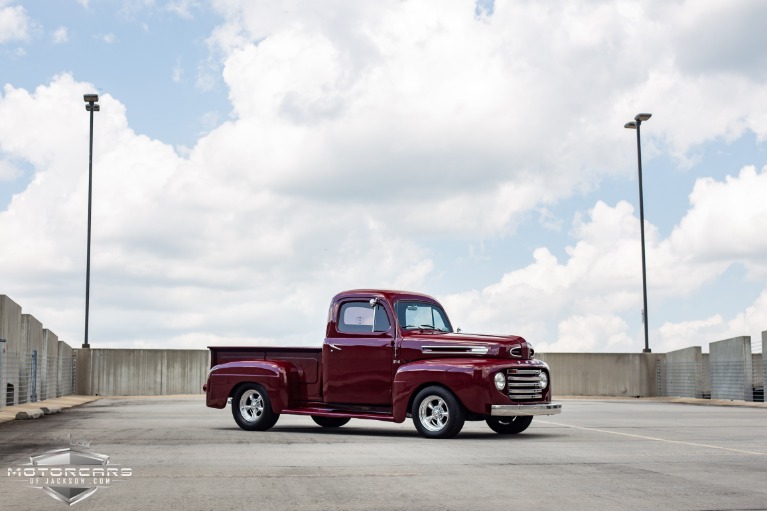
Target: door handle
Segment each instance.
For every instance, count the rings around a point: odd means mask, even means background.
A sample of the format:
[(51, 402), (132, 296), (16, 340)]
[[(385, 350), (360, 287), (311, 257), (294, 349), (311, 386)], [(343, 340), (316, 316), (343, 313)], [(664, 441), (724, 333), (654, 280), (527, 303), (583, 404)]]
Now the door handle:
[(341, 351), (341, 348), (335, 345), (336, 344), (329, 343), (330, 348), (333, 349)]

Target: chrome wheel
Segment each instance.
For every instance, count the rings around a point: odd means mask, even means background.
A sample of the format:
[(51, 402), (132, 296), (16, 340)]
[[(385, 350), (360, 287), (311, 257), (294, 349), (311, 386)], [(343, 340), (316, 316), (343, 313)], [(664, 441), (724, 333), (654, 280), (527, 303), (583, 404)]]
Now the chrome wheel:
[(450, 415), (447, 403), (442, 397), (435, 395), (430, 395), (421, 401), (418, 413), (420, 422), (427, 431), (434, 432), (438, 432), (445, 428), (448, 422)]
[(264, 413), (264, 399), (258, 391), (254, 390), (247, 390), (240, 398), (240, 413), (245, 420), (249, 422), (255, 422), (259, 420)]
[(457, 435), (464, 425), (465, 413), (462, 405), (451, 391), (443, 387), (434, 385), (423, 389), (415, 395), (411, 409), (411, 414), (415, 427), (422, 436), (429, 438), (451, 438)]
[(251, 389), (243, 393), (239, 401), (239, 405), (240, 413), (243, 419), (248, 422), (256, 422), (260, 419), (264, 412), (264, 399), (258, 391)]
[(236, 423), (244, 430), (253, 431), (265, 431), (271, 428), (277, 421), (279, 417), (279, 413), (274, 413), (269, 395), (266, 390), (262, 385), (253, 383), (246, 383), (239, 386), (232, 397), (232, 401), (231, 410)]

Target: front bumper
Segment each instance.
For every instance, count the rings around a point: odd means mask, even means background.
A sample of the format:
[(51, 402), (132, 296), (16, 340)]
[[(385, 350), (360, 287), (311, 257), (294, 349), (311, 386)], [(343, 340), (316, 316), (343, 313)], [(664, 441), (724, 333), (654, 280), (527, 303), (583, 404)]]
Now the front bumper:
[(561, 413), (561, 404), (557, 403), (550, 403), (546, 404), (526, 404), (504, 405), (491, 405), (491, 416), (523, 416), (546, 415), (553, 415)]

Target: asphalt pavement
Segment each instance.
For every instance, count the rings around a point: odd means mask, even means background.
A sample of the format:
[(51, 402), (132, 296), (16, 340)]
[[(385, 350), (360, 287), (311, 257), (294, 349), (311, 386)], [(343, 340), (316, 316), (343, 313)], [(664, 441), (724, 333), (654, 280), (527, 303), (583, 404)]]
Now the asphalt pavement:
[(402, 424), (355, 420), (336, 430), (319, 429), (308, 417), (283, 416), (269, 432), (245, 432), (236, 426), (229, 410), (207, 409), (202, 395), (164, 398), (104, 398), (31, 421), (11, 421), (0, 424), (0, 501), (3, 509), (59, 510), (68, 507), (45, 489), (46, 482), (62, 485), (72, 481), (40, 480), (51, 472), (31, 473), (30, 459), (61, 448), (109, 456), (109, 467), (114, 467), (111, 480), (92, 481), (90, 471), (84, 484), (97, 490), (74, 505), (81, 510), (324, 510), (570, 510), (767, 510), (767, 408), (704, 406), (653, 400), (564, 399), (562, 415), (536, 417), (528, 431), (507, 438), (493, 432), (482, 422), (468, 422), (459, 436), (450, 440), (429, 440), (419, 436), (410, 420)]

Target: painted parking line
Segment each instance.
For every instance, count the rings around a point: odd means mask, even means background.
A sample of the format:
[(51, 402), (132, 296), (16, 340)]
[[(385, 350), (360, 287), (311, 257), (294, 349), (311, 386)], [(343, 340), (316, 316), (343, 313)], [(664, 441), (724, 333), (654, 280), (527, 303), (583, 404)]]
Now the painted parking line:
[(688, 446), (701, 447), (731, 452), (761, 456), (767, 456), (767, 452), (762, 452), (737, 449), (713, 445), (666, 439), (655, 437), (607, 430), (595, 428), (590, 428), (555, 422), (540, 420), (536, 422), (588, 431), (597, 432), (648, 440), (666, 443), (686, 445)]

